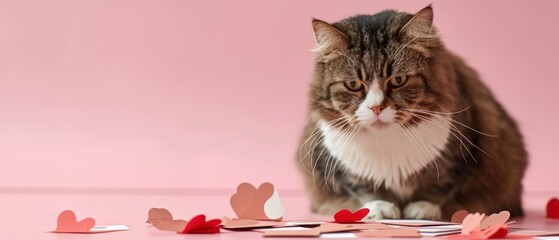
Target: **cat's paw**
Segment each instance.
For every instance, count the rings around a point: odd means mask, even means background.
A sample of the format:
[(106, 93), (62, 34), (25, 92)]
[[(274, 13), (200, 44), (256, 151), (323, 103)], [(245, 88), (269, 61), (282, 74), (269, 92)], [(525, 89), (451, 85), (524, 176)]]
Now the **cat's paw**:
[(369, 219), (379, 220), (380, 219), (397, 219), (401, 217), (401, 212), (399, 207), (395, 204), (391, 202), (380, 200), (374, 200), (363, 205), (364, 208), (368, 208), (371, 210), (366, 218)]
[(404, 218), (409, 219), (415, 219), (436, 220), (440, 220), (442, 216), (441, 208), (437, 205), (427, 201), (416, 201), (418, 202), (413, 202), (407, 205), (403, 210)]

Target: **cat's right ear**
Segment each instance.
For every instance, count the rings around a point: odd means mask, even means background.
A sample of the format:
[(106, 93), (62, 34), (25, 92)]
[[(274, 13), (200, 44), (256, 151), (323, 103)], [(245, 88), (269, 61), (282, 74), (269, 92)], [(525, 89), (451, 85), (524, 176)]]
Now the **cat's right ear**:
[(312, 51), (318, 54), (320, 60), (326, 62), (336, 58), (341, 55), (343, 51), (347, 50), (349, 43), (349, 38), (342, 32), (330, 24), (324, 21), (317, 19), (313, 18), (312, 25), (317, 45)]

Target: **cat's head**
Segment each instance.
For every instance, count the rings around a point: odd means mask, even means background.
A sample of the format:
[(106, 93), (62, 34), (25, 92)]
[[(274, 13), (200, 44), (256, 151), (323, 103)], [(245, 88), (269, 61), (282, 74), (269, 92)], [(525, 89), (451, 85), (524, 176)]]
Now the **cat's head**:
[(332, 24), (313, 18), (312, 25), (317, 43), (315, 50), (317, 57), (314, 78), (311, 84), (310, 95), (310, 109), (313, 117), (328, 123), (332, 126), (357, 125), (372, 131), (381, 131), (386, 127), (396, 124), (404, 127), (416, 125), (430, 116), (426, 113), (421, 114), (417, 111), (447, 111), (454, 108), (457, 91), (454, 81), (455, 77), (446, 52), (438, 36), (432, 26), (433, 18), (433, 11), (430, 5), (415, 14), (387, 10), (374, 15), (357, 15)]

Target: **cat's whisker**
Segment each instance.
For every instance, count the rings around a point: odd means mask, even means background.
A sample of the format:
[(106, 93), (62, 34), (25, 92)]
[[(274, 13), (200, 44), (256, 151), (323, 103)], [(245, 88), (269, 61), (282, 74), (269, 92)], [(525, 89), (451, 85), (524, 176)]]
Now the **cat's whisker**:
[[(325, 149), (324, 147), (318, 158), (314, 158), (313, 156), (314, 152), (314, 149), (326, 139), (322, 138), (313, 145), (310, 154), (310, 158), (312, 170), (313, 180), (314, 178), (314, 174), (317, 166), (320, 159), (320, 156)], [(348, 122), (343, 121), (339, 123), (336, 123), (335, 125), (331, 125), (329, 126), (336, 129), (335, 131), (341, 131), (343, 128), (347, 123)], [(313, 160), (314, 162), (314, 167), (313, 164)], [(341, 129), (337, 129), (338, 127)]]
[[(313, 179), (314, 181), (314, 173), (316, 170), (317, 164), (318, 166), (317, 161), (319, 161), (322, 154), (326, 148), (323, 148), (323, 149), (317, 158), (313, 158), (313, 152), (310, 153), (310, 157), (312, 170)], [(349, 124), (351, 123), (348, 121), (343, 121), (337, 123), (333, 125), (328, 126), (336, 130), (333, 130), (337, 132), (343, 133), (344, 129), (348, 123)], [(314, 152), (314, 150), (318, 144), (320, 144), (326, 139), (322, 138), (320, 141), (316, 142), (312, 148)], [(348, 118), (351, 118), (351, 116), (347, 116), (342, 119), (345, 120)], [(329, 161), (328, 159), (326, 163), (326, 168), (328, 167)], [(313, 167), (312, 164), (313, 160), (315, 162)], [(331, 154), (328, 155), (331, 156)]]
[[(358, 124), (354, 124), (354, 125), (352, 128), (351, 132), (348, 136), (347, 139), (344, 144), (341, 148), (341, 151), (344, 151), (347, 146), (348, 146), (350, 141), (353, 139), (360, 129), (361, 126)], [(334, 187), (335, 185), (335, 172), (337, 169), (337, 164), (340, 162), (336, 160), (331, 171), (332, 177), (332, 181)], [(335, 193), (335, 188), (334, 191)]]
[(426, 149), (425, 149), (420, 145), (418, 140), (412, 134), (408, 129), (411, 129), (411, 126), (407, 123), (403, 122), (404, 126), (403, 126), (400, 124), (399, 124), (406, 134), (409, 140), (410, 139), (412, 141), (416, 148), (417, 149), (423, 154), (426, 159), (429, 159)]
[[(307, 142), (314, 134), (319, 128), (317, 126), (311, 133), (307, 139), (301, 144), (299, 151), (299, 158), (301, 161), (302, 157), (302, 152), (303, 148)], [(307, 123), (312, 117), (314, 115), (324, 108), (325, 107), (322, 107), (316, 110), (307, 117), (307, 119), (303, 122)]]
[(419, 112), (418, 113), (426, 114), (430, 116), (436, 117), (441, 120), (446, 121), (451, 125), (451, 128), (461, 135), (464, 139), (474, 147), (476, 148), (488, 156), (491, 157), (491, 155), (472, 142), (465, 136), (464, 135), (457, 127), (452, 124), (454, 122), (458, 123), (465, 127), (468, 127), (458, 122), (453, 120), (436, 114)]
[[(317, 126), (311, 133), (309, 137), (302, 143), (299, 154), (300, 160), (307, 156), (307, 155), (301, 156), (301, 151), (303, 147), (307, 146), (308, 141), (311, 141), (310, 144), (313, 145), (313, 143), (317, 136), (320, 136), (321, 134), (320, 126)], [(331, 126), (333, 125), (337, 125), (339, 122), (343, 122), (344, 121), (346, 117), (344, 116), (330, 121), (325, 124)], [(309, 154), (310, 151), (308, 147), (307, 150), (307, 154)]]
[[(303, 168), (303, 169), (311, 174), (313, 178), (313, 182), (314, 182), (315, 176), (316, 162), (313, 160), (312, 155), (314, 151), (314, 149), (322, 140), (318, 141), (315, 145), (314, 143), (322, 134), (322, 133), (319, 127), (317, 126), (310, 135), (307, 139), (302, 145), (299, 152), (299, 163)], [(340, 118), (332, 120), (326, 123), (326, 124), (330, 126), (340, 124), (338, 123), (343, 123), (343, 120), (345, 120), (345, 117), (340, 117)], [(307, 167), (303, 164), (303, 160), (310, 155), (310, 167), (312, 170), (307, 169)], [(307, 146), (306, 151), (307, 149), (307, 153), (303, 156), (301, 156), (302, 148), (304, 147)], [(309, 150), (307, 143), (310, 140), (311, 149)], [(314, 162), (314, 167), (313, 165)]]
[[(398, 126), (399, 124), (400, 129), (404, 134), (410, 142), (411, 143), (413, 144), (415, 148), (419, 151), (421, 151), (414, 139), (412, 141), (412, 138), (408, 131), (406, 130), (404, 126), (401, 126), (403, 125), (399, 123)], [(426, 157), (428, 157), (425, 154), (423, 155)], [(406, 161), (409, 161), (407, 158)]]
[(405, 110), (416, 111), (426, 111), (437, 114), (444, 115), (453, 115), (461, 113), (466, 111), (471, 107), (469, 106), (461, 110), (456, 111), (452, 112), (449, 112), (449, 111), (445, 109), (437, 103), (440, 107), (444, 109), (447, 112), (443, 112), (428, 110), (417, 109), (409, 108), (401, 108)]
[[(463, 152), (462, 147), (464, 147), (468, 152), (475, 162), (477, 162), (477, 161), (473, 156), (462, 140), (463, 136), (463, 135), (458, 136), (452, 131), (456, 131), (460, 133), (455, 127), (454, 129), (452, 125), (450, 133), (451, 134), (460, 142), (459, 147), (459, 149), (464, 161), (468, 164), (469, 164), (467, 159)], [(440, 123), (436, 122), (429, 118), (420, 115), (412, 114), (414, 116), (420, 118), (420, 119), (425, 121), (430, 122), (435, 125), (444, 129), (446, 129), (446, 126), (441, 125)], [(450, 155), (452, 155), (449, 150), (445, 148), (446, 152)]]
[[(460, 144), (460, 146), (463, 146), (474, 161), (477, 162), (477, 160), (466, 145), (462, 140), (462, 138), (466, 139), (471, 144), (472, 144), (456, 127), (451, 124), (450, 132), (453, 136), (459, 140)], [(446, 127), (439, 123), (434, 121), (434, 120), (427, 117), (416, 114), (410, 113), (413, 116), (419, 118), (424, 121), (429, 122), (444, 129), (448, 127)], [(463, 153), (463, 151), (462, 153), (463, 157), (467, 164), (467, 159)], [(461, 135), (460, 136), (460, 137), (455, 134), (455, 132)], [(443, 120), (444, 122), (444, 119), (440, 119)], [(462, 151), (461, 148), (459, 149)]]
[(460, 125), (470, 130), (488, 137), (498, 137), (498, 136), (485, 133), (475, 129), (449, 117), (442, 116), (437, 112), (432, 111), (428, 110), (411, 109), (407, 108), (402, 108), (403, 110), (413, 112), (427, 114), (441, 118), (445, 118), (447, 120), (451, 121)]
[[(446, 112), (440, 112), (440, 114), (456, 114), (461, 113), (467, 110), (472, 106), (470, 105), (461, 110), (453, 112), (450, 111), (446, 108), (437, 102), (435, 102), (437, 101), (433, 102)], [(434, 112), (436, 113), (437, 112), (433, 111)]]
[[(317, 146), (324, 141), (324, 139), (319, 137), (322, 135), (322, 131), (320, 128), (320, 126), (317, 127), (318, 131), (317, 134), (311, 142), (310, 154), (311, 160), (313, 157), (314, 151), (316, 147)], [(344, 127), (343, 126), (347, 123), (346, 119), (348, 118), (344, 117), (338, 120), (333, 123), (329, 124), (327, 123), (326, 125), (332, 128)], [(306, 155), (302, 157), (306, 157), (308, 155)]]
[(404, 49), (412, 42), (419, 38), (419, 36), (416, 36), (413, 38), (405, 44), (400, 48), (398, 49), (394, 55), (394, 59), (398, 59), (399, 56), (403, 49)]
[[(445, 147), (443, 150), (448, 156), (453, 158), (455, 161), (456, 159), (455, 157), (449, 149)], [(418, 125), (418, 126), (424, 129), (431, 137), (435, 137), (429, 130), (426, 126), (419, 124)], [(468, 165), (468, 162), (465, 156), (462, 151), (462, 145), (459, 145), (459, 148), (463, 157), (463, 158)], [(444, 129), (446, 129), (445, 127), (436, 122), (431, 122), (431, 123)], [(442, 151), (441, 153), (441, 157), (443, 157)], [(457, 136), (451, 132), (455, 137)], [(460, 139), (458, 138), (458, 140), (462, 140)], [(414, 121), (414, 122), (418, 123), (415, 121)]]
[[(437, 180), (440, 179), (440, 173), (438, 165), (436, 160), (436, 156), (432, 153), (434, 149), (428, 145), (423, 137), (413, 128), (410, 129), (415, 132), (416, 132), (416, 135), (421, 141), (425, 147), (426, 149), (427, 147), (429, 154), (430, 152), (431, 159), (430, 163), (434, 163), (437, 173)], [(421, 126), (418, 122), (412, 119), (411, 120), (419, 126)], [(429, 132), (428, 130), (427, 132)], [(436, 153), (436, 150), (435, 151)]]
[[(325, 176), (325, 182), (328, 183), (329, 175), (330, 177), (330, 172), (333, 171), (333, 166), (336, 161), (337, 160), (333, 158), (329, 158), (332, 156), (330, 154), (330, 156), (327, 160), (327, 162), (325, 168), (326, 173)], [(340, 141), (343, 144), (345, 142), (345, 138), (349, 135), (353, 126), (350, 126), (350, 128), (346, 130), (342, 129), (347, 125), (343, 125), (340, 129), (336, 129), (337, 132), (343, 135)], [(336, 144), (339, 146), (342, 144), (338, 143)], [(348, 125), (349, 127), (349, 123), (345, 123)], [(317, 160), (321, 158), (319, 157), (318, 157)]]

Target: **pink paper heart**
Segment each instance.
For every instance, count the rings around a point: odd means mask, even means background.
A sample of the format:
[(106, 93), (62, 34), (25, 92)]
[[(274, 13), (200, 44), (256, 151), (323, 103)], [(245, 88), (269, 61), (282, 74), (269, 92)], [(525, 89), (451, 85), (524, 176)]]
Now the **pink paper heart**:
[(494, 225), (499, 225), (504, 224), (509, 220), (510, 216), (510, 212), (506, 211), (501, 211), (501, 212), (493, 214), (492, 214), (486, 218), (481, 222), (480, 227), (482, 230)]
[(462, 223), (462, 234), (465, 235), (469, 234), (472, 232), (476, 231), (480, 231), (480, 225), (485, 216), (485, 214), (475, 213), (473, 214), (468, 214), (464, 219)]
[(84, 233), (89, 232), (91, 228), (95, 225), (95, 220), (92, 218), (86, 218), (78, 222), (76, 216), (74, 212), (70, 210), (65, 210), (59, 214), (57, 222), (57, 227), (55, 232), (66, 233)]

